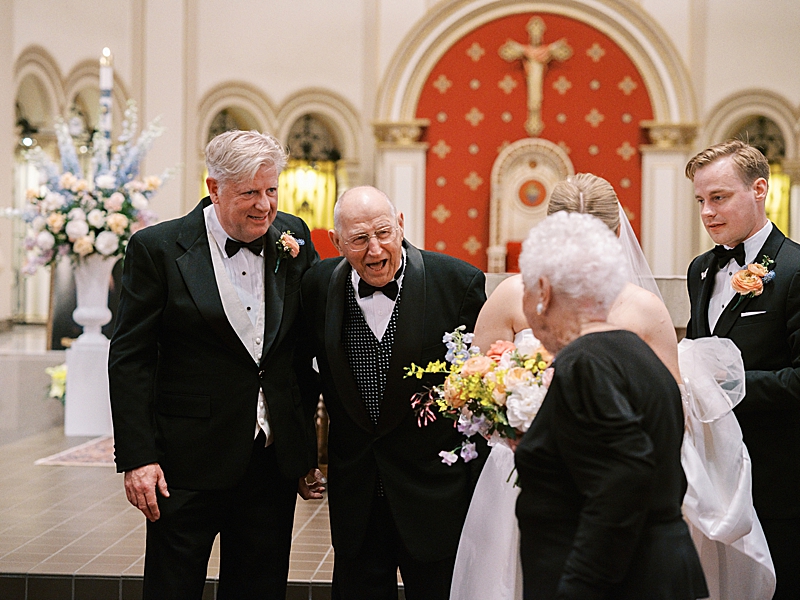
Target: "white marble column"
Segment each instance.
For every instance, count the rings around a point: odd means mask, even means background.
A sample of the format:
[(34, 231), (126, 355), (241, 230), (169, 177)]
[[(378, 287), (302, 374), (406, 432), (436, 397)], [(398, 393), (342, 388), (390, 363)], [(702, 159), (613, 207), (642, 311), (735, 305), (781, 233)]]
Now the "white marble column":
[(790, 177), (790, 204), (789, 209), (790, 213), (789, 227), (789, 231), (784, 232), (787, 236), (796, 241), (800, 238), (800, 160), (784, 160), (782, 164), (783, 171)]
[(692, 184), (684, 175), (685, 165), (694, 152), (688, 144), (695, 135), (696, 126), (688, 124), (658, 124), (651, 122), (643, 122), (642, 127), (647, 130), (651, 143), (640, 147), (642, 158), (642, 226), (641, 230), (643, 250), (655, 276), (685, 275), (689, 262), (697, 253), (699, 243), (696, 238), (698, 227)]
[(377, 143), (377, 162), (376, 187), (386, 193), (404, 217), (405, 227), (405, 237), (410, 243), (419, 248), (424, 248), (425, 234), (425, 187), (427, 143), (419, 141), (425, 127), (429, 125), (429, 120), (422, 119), (408, 122), (373, 123)]
[[(0, 2), (0, 21), (8, 27), (5, 35), (0, 36), (0, 89), (5, 90), (0, 96), (0, 138), (4, 143), (3, 152), (0, 152), (0, 189), (3, 193), (0, 197), (0, 210), (11, 207), (13, 203), (13, 167), (14, 153), (13, 148), (18, 139), (14, 125), (14, 94), (10, 91), (16, 89), (14, 81), (14, 41), (9, 24), (13, 23), (14, 2)], [(13, 225), (11, 220), (0, 218), (0, 331), (11, 324), (14, 308), (13, 295), (15, 287), (14, 264)]]

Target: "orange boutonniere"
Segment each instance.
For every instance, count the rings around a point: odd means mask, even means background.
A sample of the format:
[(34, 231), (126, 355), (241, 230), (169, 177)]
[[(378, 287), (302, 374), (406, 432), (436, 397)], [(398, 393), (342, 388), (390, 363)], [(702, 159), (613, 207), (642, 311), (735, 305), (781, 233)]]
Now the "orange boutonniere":
[(289, 231), (285, 231), (280, 237), (276, 243), (278, 250), (278, 256), (275, 269), (275, 273), (277, 273), (282, 258), (287, 257), (295, 258), (298, 256), (301, 246), (305, 244), (305, 240), (301, 238), (295, 238), (293, 232)]
[(774, 261), (765, 254), (760, 263), (749, 263), (746, 268), (735, 273), (731, 280), (731, 285), (734, 291), (740, 295), (733, 309), (741, 302), (743, 298), (750, 298), (758, 296), (762, 294), (764, 286), (773, 280), (776, 275), (773, 269)]

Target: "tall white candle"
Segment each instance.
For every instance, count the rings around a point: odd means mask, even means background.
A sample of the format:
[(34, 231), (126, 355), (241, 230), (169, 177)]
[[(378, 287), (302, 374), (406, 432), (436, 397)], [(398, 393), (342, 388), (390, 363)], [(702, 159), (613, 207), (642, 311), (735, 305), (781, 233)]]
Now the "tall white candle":
[(112, 100), (111, 95), (113, 87), (113, 59), (109, 48), (105, 47), (103, 50), (100, 60), (99, 86), (100, 88), (100, 110), (98, 128), (101, 133), (109, 143), (109, 149), (110, 147), (112, 122)]

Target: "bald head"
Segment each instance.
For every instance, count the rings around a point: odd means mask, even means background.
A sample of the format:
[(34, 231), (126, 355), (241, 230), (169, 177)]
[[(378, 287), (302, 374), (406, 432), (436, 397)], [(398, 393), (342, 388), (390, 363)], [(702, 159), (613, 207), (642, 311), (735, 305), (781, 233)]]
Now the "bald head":
[(394, 220), (396, 217), (396, 208), (385, 193), (372, 186), (359, 186), (345, 191), (340, 197), (334, 207), (334, 227), (337, 232), (341, 233), (343, 224), (343, 216), (353, 212), (368, 205), (378, 205), (384, 202), (388, 209), (390, 217)]

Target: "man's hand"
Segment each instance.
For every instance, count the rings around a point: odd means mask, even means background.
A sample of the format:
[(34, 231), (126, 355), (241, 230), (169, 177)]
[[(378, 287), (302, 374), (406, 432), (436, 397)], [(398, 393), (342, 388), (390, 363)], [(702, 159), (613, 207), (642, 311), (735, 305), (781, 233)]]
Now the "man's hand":
[(298, 486), (298, 493), (304, 500), (313, 499), (322, 499), (325, 488), (327, 481), (319, 469), (311, 469), (304, 477), (300, 478)]
[(140, 510), (149, 521), (153, 522), (159, 519), (160, 515), (157, 500), (156, 487), (163, 497), (169, 497), (168, 487), (162, 470), (157, 462), (124, 472), (124, 484), (127, 498), (131, 504)]

